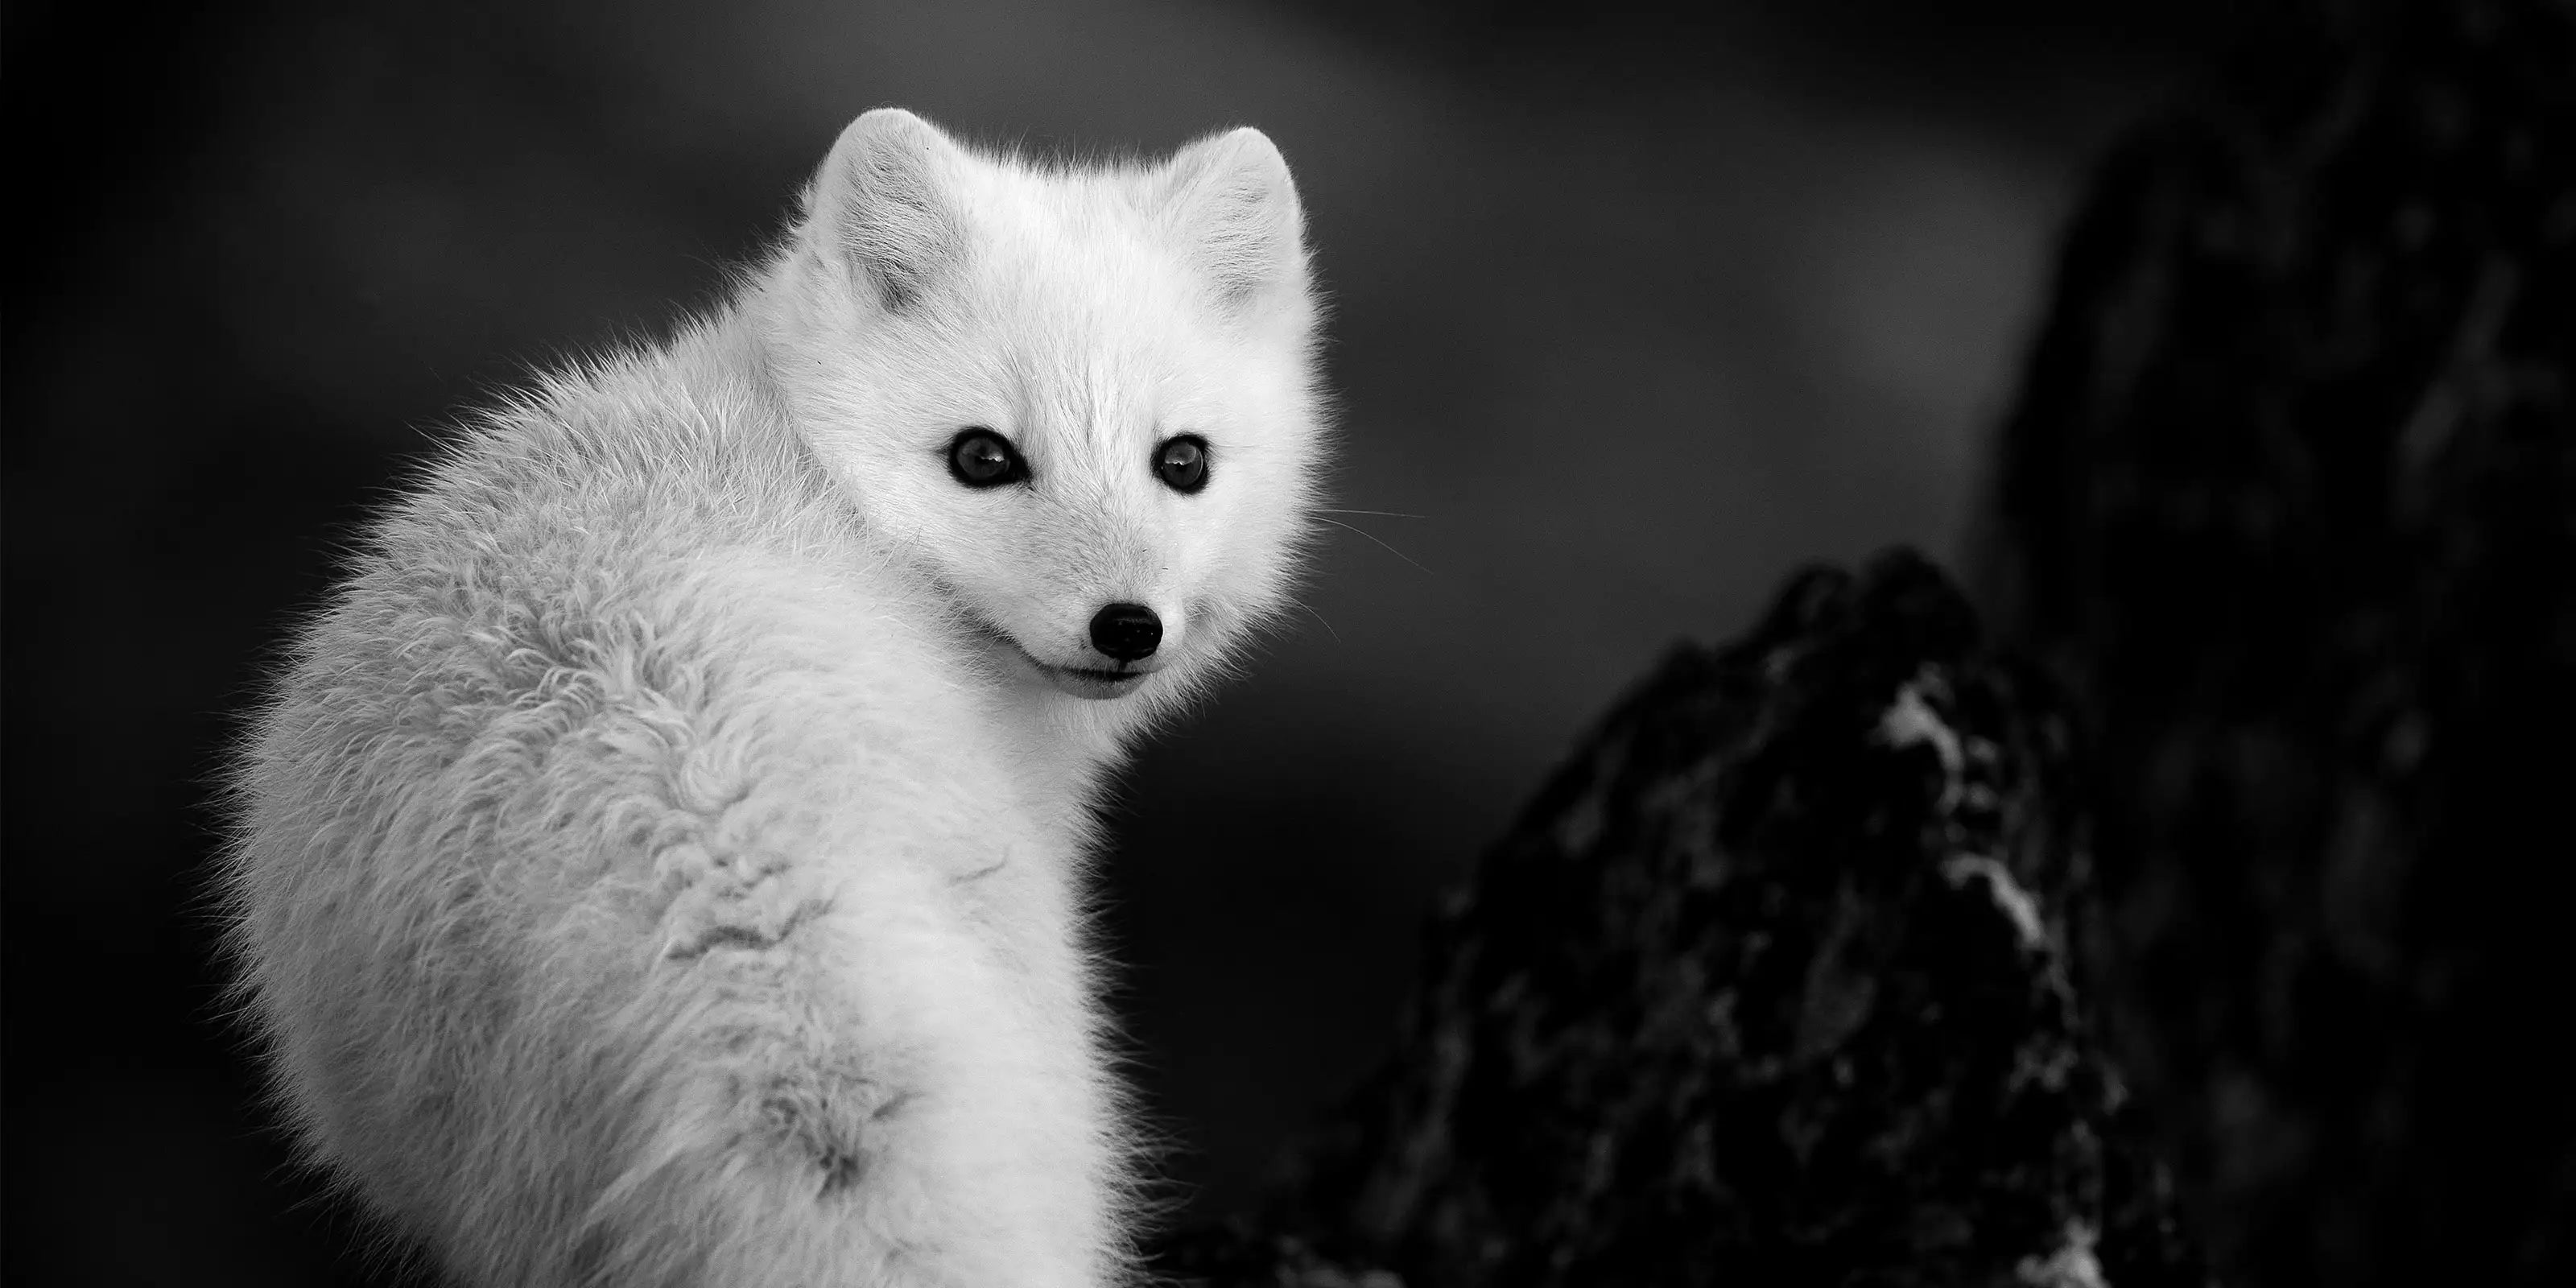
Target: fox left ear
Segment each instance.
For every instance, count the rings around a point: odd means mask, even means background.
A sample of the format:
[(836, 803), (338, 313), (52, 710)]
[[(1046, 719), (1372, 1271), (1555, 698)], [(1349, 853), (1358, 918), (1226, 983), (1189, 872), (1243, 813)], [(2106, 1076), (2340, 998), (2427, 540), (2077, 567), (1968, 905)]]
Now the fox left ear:
[(917, 115), (898, 108), (878, 108), (861, 115), (845, 129), (808, 189), (806, 201), (812, 236), (828, 257), (842, 263), (886, 312), (900, 311), (917, 303), (962, 254), (963, 223), (952, 194), (961, 153), (945, 134)]
[(1174, 156), (1162, 172), (1160, 192), (1166, 224), (1210, 281), (1221, 304), (1240, 312), (1283, 292), (1304, 293), (1307, 276), (1301, 204), (1284, 158), (1270, 139), (1258, 129), (1243, 127), (1187, 145)]

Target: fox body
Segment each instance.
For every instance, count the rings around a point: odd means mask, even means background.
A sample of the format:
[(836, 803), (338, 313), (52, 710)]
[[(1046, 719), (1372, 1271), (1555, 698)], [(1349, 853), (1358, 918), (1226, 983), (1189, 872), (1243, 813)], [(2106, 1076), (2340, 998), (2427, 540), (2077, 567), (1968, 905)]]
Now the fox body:
[(557, 375), (475, 424), (371, 530), (349, 578), (298, 638), (231, 777), (235, 832), (221, 876), (244, 1003), (306, 1152), (465, 1282), (518, 1285), (1102, 1285), (1129, 1276), (1139, 1164), (1107, 1061), (1081, 922), (1095, 798), (1129, 738), (1197, 690), (1289, 593), (1322, 447), (1301, 207), (1278, 150), (1251, 129), (1206, 138), (1158, 165), (1044, 167), (970, 151), (912, 114), (884, 108), (851, 124), (811, 183), (796, 227), (724, 305), (665, 344)]

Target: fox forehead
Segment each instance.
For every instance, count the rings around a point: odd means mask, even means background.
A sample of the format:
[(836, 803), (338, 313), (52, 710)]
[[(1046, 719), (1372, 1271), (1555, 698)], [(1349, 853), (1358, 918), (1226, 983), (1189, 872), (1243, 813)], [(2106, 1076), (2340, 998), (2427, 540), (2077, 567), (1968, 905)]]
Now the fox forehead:
[(952, 369), (974, 370), (977, 388), (955, 390), (975, 402), (974, 412), (1010, 422), (991, 426), (1033, 435), (1128, 439), (1231, 428), (1239, 406), (1263, 396), (1248, 380), (1259, 362), (1221, 328), (1170, 265), (1139, 254), (1126, 263), (1082, 263), (1034, 256), (1016, 263), (1004, 259), (978, 266), (987, 288), (965, 293), (957, 323), (943, 329)]
[(1129, 445), (1191, 431), (1205, 435), (1231, 431), (1241, 422), (1237, 407), (1259, 396), (1240, 387), (1242, 373), (1219, 352), (1199, 353), (1198, 338), (1182, 334), (1162, 336), (1118, 318), (1073, 318), (1047, 325), (1005, 315), (991, 327), (960, 328), (947, 335), (940, 366), (948, 378), (916, 384), (891, 371), (898, 383), (912, 385), (913, 432), (943, 444), (959, 429), (981, 425), (1023, 440)]

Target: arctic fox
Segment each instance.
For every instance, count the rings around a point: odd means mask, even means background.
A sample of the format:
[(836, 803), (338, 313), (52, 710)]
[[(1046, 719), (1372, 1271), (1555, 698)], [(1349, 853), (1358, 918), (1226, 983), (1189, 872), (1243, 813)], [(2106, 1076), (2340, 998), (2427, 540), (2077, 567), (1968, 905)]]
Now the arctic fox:
[(1106, 1059), (1082, 923), (1095, 800), (1128, 739), (1203, 685), (1290, 592), (1324, 443), (1301, 205), (1278, 149), (1251, 128), (1205, 138), (1158, 165), (1043, 166), (970, 150), (911, 113), (885, 108), (850, 124), (803, 195), (801, 219), (728, 302), (666, 344), (557, 375), (475, 424), (371, 530), (347, 580), (299, 637), (231, 776), (234, 834), (221, 875), (244, 1002), (307, 1154), (427, 1248), (453, 1278), (476, 1284), (1074, 1288), (1130, 1278), (1139, 1162)]

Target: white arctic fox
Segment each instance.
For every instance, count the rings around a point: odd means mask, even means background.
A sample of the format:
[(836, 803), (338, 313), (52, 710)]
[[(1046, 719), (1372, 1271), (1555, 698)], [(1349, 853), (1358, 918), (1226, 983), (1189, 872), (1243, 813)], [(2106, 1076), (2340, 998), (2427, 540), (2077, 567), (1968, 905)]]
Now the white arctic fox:
[(1322, 440), (1301, 207), (1278, 150), (1250, 128), (1203, 139), (1159, 166), (1039, 167), (969, 151), (908, 112), (876, 110), (848, 127), (805, 193), (801, 222), (730, 302), (665, 345), (557, 376), (477, 425), (371, 531), (349, 579), (296, 644), (232, 780), (236, 833), (223, 874), (245, 999), (308, 1152), (465, 1282), (501, 1285), (926, 1285), (1013, 1288), (1114, 1284), (1133, 1273), (1134, 1148), (1106, 1062), (1081, 921), (1095, 799), (1125, 740), (1222, 669), (1230, 650), (1283, 603), (1305, 533)]

